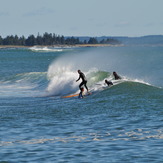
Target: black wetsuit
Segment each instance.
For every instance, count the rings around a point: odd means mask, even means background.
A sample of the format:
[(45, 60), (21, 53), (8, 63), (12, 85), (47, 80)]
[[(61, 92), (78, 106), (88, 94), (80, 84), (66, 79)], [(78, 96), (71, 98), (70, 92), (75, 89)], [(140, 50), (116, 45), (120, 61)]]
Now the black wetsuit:
[(109, 86), (114, 84), (110, 81), (106, 80), (105, 80), (105, 83)]
[(79, 74), (79, 77), (77, 81), (78, 81), (81, 77), (82, 81), (79, 86), (80, 90), (81, 90), (82, 85), (84, 85), (88, 92), (88, 89), (86, 85), (87, 84), (87, 80), (85, 76), (81, 71)]
[(115, 72), (113, 72), (113, 73), (115, 80), (121, 79), (121, 77)]

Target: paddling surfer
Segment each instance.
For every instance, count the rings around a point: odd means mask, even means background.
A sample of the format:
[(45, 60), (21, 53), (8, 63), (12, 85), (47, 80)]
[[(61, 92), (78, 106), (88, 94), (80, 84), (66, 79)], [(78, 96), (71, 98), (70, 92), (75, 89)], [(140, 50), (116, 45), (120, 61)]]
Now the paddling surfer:
[(82, 70), (78, 70), (79, 76), (79, 77), (76, 81), (76, 82), (80, 80), (81, 78), (82, 80), (82, 81), (79, 86), (80, 92), (81, 90), (80, 94), (82, 94), (84, 90), (82, 87), (84, 85), (88, 93), (89, 93), (88, 89), (86, 83), (87, 85), (87, 80), (83, 72), (80, 71)]

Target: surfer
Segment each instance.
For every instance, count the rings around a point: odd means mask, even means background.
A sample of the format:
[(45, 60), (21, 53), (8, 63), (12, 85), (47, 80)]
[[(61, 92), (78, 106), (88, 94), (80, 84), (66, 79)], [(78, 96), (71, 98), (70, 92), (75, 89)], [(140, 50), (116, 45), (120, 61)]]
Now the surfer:
[(86, 83), (87, 85), (87, 80), (84, 74), (85, 73), (82, 73), (80, 69), (79, 71), (78, 69), (79, 77), (76, 81), (76, 82), (80, 80), (81, 77), (82, 81), (79, 86), (80, 91), (81, 89), (81, 94), (83, 92), (82, 89), (83, 89), (82, 86), (84, 85), (87, 90), (87, 91), (89, 94), (87, 86)]
[(113, 72), (113, 77), (114, 75), (115, 80), (121, 79), (121, 77), (115, 72)]
[(109, 86), (114, 84), (110, 81), (106, 80), (105, 80), (105, 83)]

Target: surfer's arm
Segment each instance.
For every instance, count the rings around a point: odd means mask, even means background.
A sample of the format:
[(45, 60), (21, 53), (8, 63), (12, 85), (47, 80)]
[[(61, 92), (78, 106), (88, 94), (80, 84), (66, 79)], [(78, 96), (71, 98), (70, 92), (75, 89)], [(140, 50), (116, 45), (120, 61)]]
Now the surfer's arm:
[(76, 81), (76, 82), (80, 80), (80, 75), (79, 77)]

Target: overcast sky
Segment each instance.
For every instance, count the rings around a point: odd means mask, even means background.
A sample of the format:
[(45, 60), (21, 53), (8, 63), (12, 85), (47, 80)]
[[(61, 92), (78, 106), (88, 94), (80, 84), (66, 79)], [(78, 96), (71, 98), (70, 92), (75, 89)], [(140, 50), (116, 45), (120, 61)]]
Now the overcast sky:
[(70, 36), (89, 36), (93, 37), (98, 36), (133, 36), (156, 35), (163, 34), (163, 0), (0, 0), (0, 36), (4, 37), (8, 35), (29, 36), (31, 34), (37, 35), (38, 33), (42, 34), (46, 32), (50, 33), (54, 33), (59, 35)]

